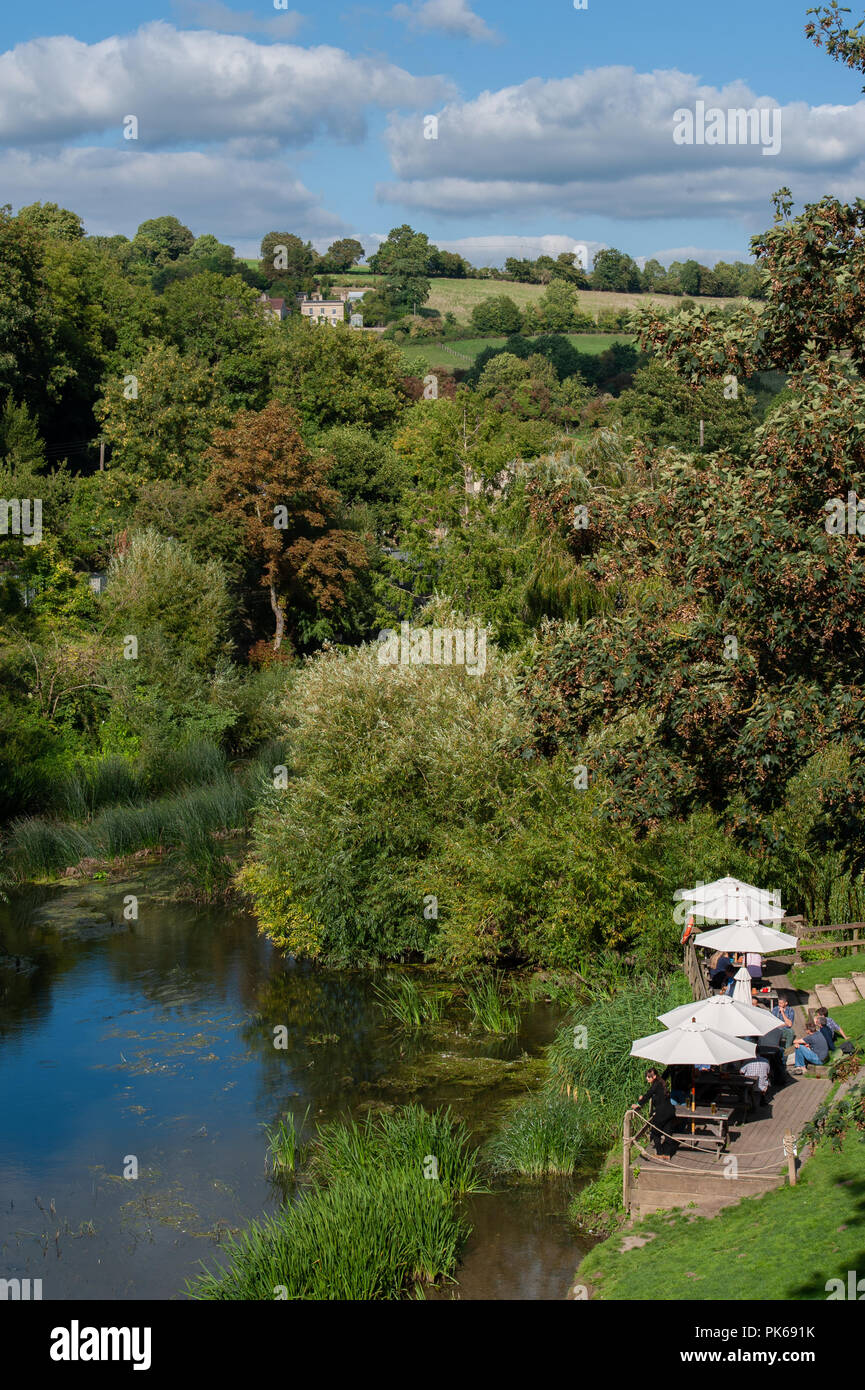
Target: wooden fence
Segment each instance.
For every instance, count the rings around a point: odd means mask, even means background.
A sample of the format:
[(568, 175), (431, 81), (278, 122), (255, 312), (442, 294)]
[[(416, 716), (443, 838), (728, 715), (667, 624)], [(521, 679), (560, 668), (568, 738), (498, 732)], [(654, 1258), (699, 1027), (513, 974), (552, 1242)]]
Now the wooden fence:
[[(797, 939), (795, 964), (802, 964), (801, 952), (811, 950), (830, 952), (850, 950), (855, 954), (865, 949), (865, 923), (857, 923), (814, 925), (806, 926), (803, 919), (794, 919), (800, 924), (796, 930)], [(853, 933), (844, 939), (835, 941), (819, 940), (825, 933)], [(787, 925), (785, 921), (781, 926), (784, 930)]]

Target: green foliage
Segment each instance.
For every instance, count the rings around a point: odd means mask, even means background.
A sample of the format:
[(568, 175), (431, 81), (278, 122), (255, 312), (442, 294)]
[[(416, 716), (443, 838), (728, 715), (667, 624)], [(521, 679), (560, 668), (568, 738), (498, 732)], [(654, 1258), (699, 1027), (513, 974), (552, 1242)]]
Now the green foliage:
[(612, 1163), (607, 1165), (597, 1177), (585, 1185), (571, 1202), (568, 1209), (570, 1219), (593, 1234), (601, 1233), (610, 1234), (618, 1224), (624, 1213), (622, 1198), (623, 1177), (621, 1164)]
[(374, 990), (386, 1015), (393, 1019), (405, 1030), (418, 1031), (430, 1024), (441, 1022), (445, 1001), (442, 994), (422, 990), (416, 981), (406, 976), (398, 976), (386, 980)]
[(482, 974), (469, 979), (466, 985), (466, 999), (473, 1021), (488, 1033), (499, 1035), (516, 1034), (520, 1026), (520, 1013), (518, 1008), (513, 1006), (514, 995), (506, 983), (503, 971), (492, 974)]
[(600, 997), (576, 1007), (568, 1024), (560, 1030), (548, 1050), (550, 1074), (548, 1085), (555, 1094), (566, 1094), (600, 1151), (608, 1149), (620, 1132), (623, 1114), (645, 1088), (646, 1062), (629, 1056), (633, 1040), (658, 1031), (657, 1016), (690, 999), (690, 991), (682, 972), (669, 977), (644, 976), (621, 985), (611, 997)]
[(480, 334), (509, 334), (519, 332), (522, 325), (522, 313), (512, 299), (505, 295), (487, 297), (478, 302), (472, 309), (471, 318), (472, 327)]
[(496, 1172), (538, 1179), (559, 1175), (570, 1176), (594, 1156), (595, 1148), (591, 1136), (586, 1129), (584, 1116), (569, 1098), (543, 1091), (516, 1105), (506, 1118), (502, 1127), (486, 1146), (485, 1155)]
[[(311, 1186), (296, 1202), (285, 1207), (277, 1217), (253, 1223), (242, 1236), (224, 1243), (229, 1267), (203, 1273), (187, 1292), (199, 1299), (272, 1300), (282, 1288), (287, 1299), (395, 1299), (406, 1295), (417, 1283), (434, 1283), (451, 1275), (469, 1229), (456, 1213), (456, 1198), (481, 1189), (474, 1155), (469, 1152), (467, 1134), (447, 1111), (429, 1114), (413, 1105), (391, 1114), (369, 1115), (359, 1124), (353, 1120), (321, 1128), (312, 1149)], [(437, 1162), (436, 1176), (431, 1175), (429, 1156)]]

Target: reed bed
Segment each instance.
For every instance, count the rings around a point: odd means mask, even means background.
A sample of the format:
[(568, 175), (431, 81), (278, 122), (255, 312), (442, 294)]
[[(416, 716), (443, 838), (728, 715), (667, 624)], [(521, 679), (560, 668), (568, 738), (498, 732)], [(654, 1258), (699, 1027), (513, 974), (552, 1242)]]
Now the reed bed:
[(574, 1007), (569, 1020), (547, 1049), (548, 1077), (540, 1092), (514, 1107), (487, 1145), (486, 1154), (495, 1170), (535, 1178), (571, 1172), (589, 1165), (611, 1146), (619, 1132), (624, 1112), (644, 1087), (646, 1061), (629, 1056), (633, 1039), (661, 1030), (657, 1015), (688, 1000), (689, 990), (683, 975), (660, 979), (644, 977), (622, 986), (608, 998), (600, 994)]
[(478, 976), (466, 984), (466, 1000), (474, 1022), (487, 1032), (498, 1035), (518, 1033), (520, 1025), (520, 1009), (513, 1004), (515, 997), (502, 972)]
[(382, 1008), (386, 1015), (408, 1031), (419, 1031), (427, 1026), (441, 1022), (444, 1013), (445, 999), (441, 993), (421, 990), (417, 982), (408, 977), (400, 976), (395, 978), (389, 978), (383, 983), (375, 987), (375, 993)]
[(571, 1175), (593, 1157), (599, 1147), (597, 1136), (592, 1133), (586, 1118), (568, 1097), (543, 1091), (519, 1103), (510, 1114), (502, 1128), (487, 1144), (485, 1154), (494, 1171), (505, 1174), (517, 1174), (536, 1179), (552, 1176)]
[(398, 1299), (452, 1274), (469, 1229), (457, 1211), (457, 1198), (467, 1192), (481, 1190), (474, 1154), (469, 1151), (467, 1134), (447, 1111), (432, 1114), (410, 1105), (397, 1112), (323, 1127), (312, 1147), (311, 1186), (277, 1216), (253, 1223), (244, 1233), (223, 1245), (229, 1267), (203, 1273), (186, 1287), (191, 1297), (201, 1300), (271, 1300), (275, 1298), (336, 1300)]
[(74, 865), (84, 858), (116, 858), (142, 848), (161, 846), (181, 847), (191, 865), (206, 868), (216, 852), (210, 837), (216, 832), (245, 826), (254, 796), (249, 782), (225, 775), (220, 781), (139, 805), (112, 805), (80, 827), (33, 817), (13, 822), (7, 849), (9, 865), (18, 877), (34, 878)]
[(290, 1111), (273, 1126), (265, 1126), (264, 1130), (267, 1141), (266, 1168), (269, 1163), (274, 1173), (280, 1176), (293, 1176), (302, 1160), (305, 1149), (303, 1138), (303, 1130), (308, 1120), (310, 1108), (308, 1106), (300, 1123)]

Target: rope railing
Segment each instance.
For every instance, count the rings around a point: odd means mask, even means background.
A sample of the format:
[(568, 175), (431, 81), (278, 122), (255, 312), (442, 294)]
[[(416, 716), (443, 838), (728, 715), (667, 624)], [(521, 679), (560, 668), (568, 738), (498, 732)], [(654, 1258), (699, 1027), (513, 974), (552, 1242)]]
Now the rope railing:
[[(630, 1213), (630, 1157), (632, 1148), (636, 1148), (641, 1157), (653, 1163), (657, 1159), (639, 1140), (649, 1130), (669, 1140), (673, 1137), (633, 1109), (629, 1109), (625, 1114), (623, 1128), (623, 1205), (626, 1213)], [(799, 1140), (788, 1130), (780, 1142), (767, 1147), (749, 1151), (748, 1159), (770, 1154), (774, 1155), (774, 1159), (766, 1164), (742, 1168), (740, 1159), (734, 1154), (730, 1154), (736, 1161), (736, 1178), (754, 1176), (778, 1170), (779, 1166), (786, 1160), (791, 1185), (796, 1185), (796, 1162)], [(678, 1172), (691, 1176), (702, 1176), (719, 1177), (718, 1167), (707, 1169), (675, 1164), (671, 1158), (664, 1161), (660, 1171)], [(631, 1129), (632, 1118), (636, 1114), (642, 1122), (639, 1130), (632, 1134)], [(709, 1152), (698, 1145), (694, 1145), (695, 1152)]]

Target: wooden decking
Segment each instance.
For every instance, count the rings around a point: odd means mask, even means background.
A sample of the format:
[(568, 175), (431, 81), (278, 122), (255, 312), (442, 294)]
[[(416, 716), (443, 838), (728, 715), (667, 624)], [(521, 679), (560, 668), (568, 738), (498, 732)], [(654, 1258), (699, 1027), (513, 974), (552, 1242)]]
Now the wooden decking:
[(789, 1132), (796, 1138), (815, 1113), (832, 1085), (827, 1077), (805, 1077), (791, 1077), (787, 1085), (771, 1093), (770, 1104), (747, 1114), (738, 1111), (725, 1152), (680, 1147), (669, 1163), (654, 1156), (648, 1132), (640, 1136), (641, 1153), (632, 1150), (632, 1216), (641, 1216), (660, 1208), (695, 1205), (703, 1215), (779, 1185), (787, 1179), (788, 1163), (784, 1150), (784, 1135)]

